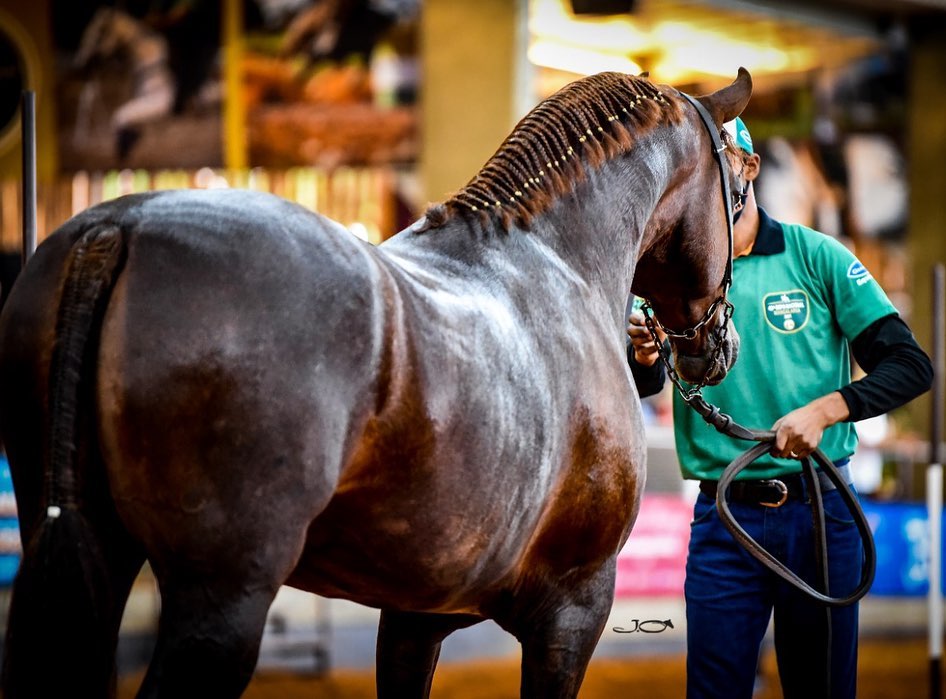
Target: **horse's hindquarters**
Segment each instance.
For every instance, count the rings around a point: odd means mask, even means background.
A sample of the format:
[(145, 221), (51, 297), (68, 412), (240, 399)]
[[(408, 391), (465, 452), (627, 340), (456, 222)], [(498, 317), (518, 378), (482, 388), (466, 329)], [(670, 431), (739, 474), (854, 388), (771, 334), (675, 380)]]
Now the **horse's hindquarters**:
[(199, 559), (235, 573), (263, 566), (275, 581), (287, 575), (300, 551), (307, 526), (329, 499), (369, 398), (373, 302), (365, 271), (328, 255), (320, 241), (297, 241), (299, 246), (312, 245), (303, 254), (273, 242), (250, 244), (244, 235), (208, 236), (194, 242), (156, 231), (129, 237), (127, 264), (114, 290), (102, 326), (98, 381), (100, 432), (114, 498), (125, 523), (148, 548), (156, 568)]

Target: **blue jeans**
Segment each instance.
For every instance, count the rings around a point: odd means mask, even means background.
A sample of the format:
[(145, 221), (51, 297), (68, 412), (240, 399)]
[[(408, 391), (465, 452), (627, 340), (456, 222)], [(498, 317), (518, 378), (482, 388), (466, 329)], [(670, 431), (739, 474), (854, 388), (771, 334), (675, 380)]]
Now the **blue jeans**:
[[(695, 506), (687, 564), (685, 587), (687, 626), (687, 699), (751, 699), (761, 643), (774, 610), (774, 639), (779, 674), (785, 699), (828, 697), (842, 699), (855, 697), (858, 623), (857, 605), (831, 609), (830, 694), (827, 687), (828, 629), (826, 607), (806, 597), (758, 562), (734, 540), (717, 515), (715, 502), (701, 492)], [(730, 510), (747, 533), (807, 582), (818, 590), (810, 506), (804, 499), (790, 499), (779, 508), (731, 502)], [(824, 492), (828, 548), (830, 594), (835, 597), (851, 593), (861, 578), (862, 543), (852, 517), (837, 491)]]

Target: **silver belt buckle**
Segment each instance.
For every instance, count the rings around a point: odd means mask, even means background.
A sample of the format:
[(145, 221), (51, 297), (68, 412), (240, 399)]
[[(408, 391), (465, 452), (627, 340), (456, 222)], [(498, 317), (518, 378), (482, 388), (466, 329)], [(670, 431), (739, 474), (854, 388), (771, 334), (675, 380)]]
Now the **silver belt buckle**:
[(771, 480), (762, 481), (767, 484), (775, 485), (780, 492), (780, 497), (778, 501), (774, 503), (764, 502), (760, 502), (759, 504), (765, 507), (776, 508), (780, 507), (787, 501), (789, 493), (786, 485), (783, 481), (776, 479), (769, 479)]

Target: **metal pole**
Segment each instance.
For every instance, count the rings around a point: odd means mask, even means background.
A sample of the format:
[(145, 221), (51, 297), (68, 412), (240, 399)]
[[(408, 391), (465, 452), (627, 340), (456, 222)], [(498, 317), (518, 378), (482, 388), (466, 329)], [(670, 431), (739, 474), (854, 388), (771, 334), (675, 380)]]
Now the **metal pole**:
[(946, 300), (946, 268), (942, 263), (933, 267), (933, 297), (932, 301), (933, 317), (933, 355), (934, 377), (931, 418), (930, 464), (927, 471), (927, 505), (930, 529), (929, 576), (928, 606), (929, 616), (930, 699), (941, 699), (941, 669), (943, 645), (942, 549), (943, 477), (942, 454), (944, 411), (944, 378), (946, 374)]
[(35, 91), (27, 90), (22, 93), (21, 112), (22, 159), (22, 212), (23, 234), (22, 265), (25, 269), (26, 264), (36, 248), (36, 213), (37, 209), (36, 190), (36, 144), (35, 121)]

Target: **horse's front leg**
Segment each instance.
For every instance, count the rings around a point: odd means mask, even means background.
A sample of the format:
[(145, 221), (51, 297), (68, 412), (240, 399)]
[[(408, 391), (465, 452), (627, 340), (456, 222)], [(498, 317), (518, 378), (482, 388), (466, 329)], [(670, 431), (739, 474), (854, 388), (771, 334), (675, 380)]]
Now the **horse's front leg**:
[(534, 697), (570, 699), (577, 695), (593, 652), (605, 625), (613, 603), (615, 564), (613, 558), (590, 578), (578, 584), (570, 583), (555, 587), (548, 597), (542, 597), (532, 612), (526, 611), (522, 620), (513, 631), (522, 644), (521, 698)]
[(380, 699), (426, 699), (429, 695), (432, 680), (443, 639), (454, 631), (483, 621), (482, 617), (467, 615), (430, 614), (383, 610), (381, 614), (377, 645), (376, 672), (377, 694)]

